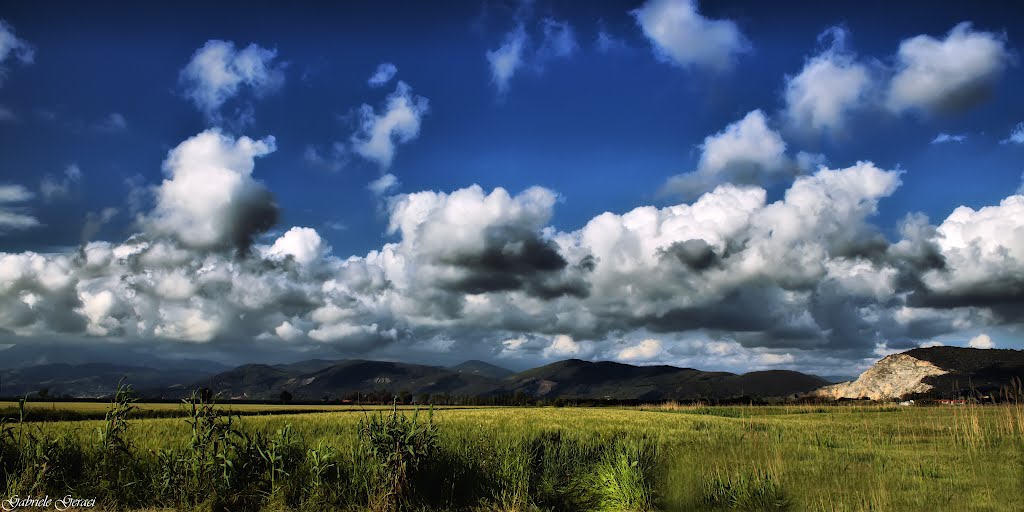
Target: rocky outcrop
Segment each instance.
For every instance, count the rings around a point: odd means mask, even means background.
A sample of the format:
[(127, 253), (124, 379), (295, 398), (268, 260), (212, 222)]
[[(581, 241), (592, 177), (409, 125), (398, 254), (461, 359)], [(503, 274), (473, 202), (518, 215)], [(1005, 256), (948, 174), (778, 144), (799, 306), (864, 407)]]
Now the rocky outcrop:
[(927, 393), (933, 389), (932, 385), (925, 382), (925, 378), (946, 375), (948, 371), (930, 362), (902, 353), (885, 357), (862, 374), (855, 381), (836, 384), (820, 388), (812, 392), (812, 396), (835, 399), (846, 398), (852, 399), (867, 398), (874, 400), (898, 399), (910, 395)]

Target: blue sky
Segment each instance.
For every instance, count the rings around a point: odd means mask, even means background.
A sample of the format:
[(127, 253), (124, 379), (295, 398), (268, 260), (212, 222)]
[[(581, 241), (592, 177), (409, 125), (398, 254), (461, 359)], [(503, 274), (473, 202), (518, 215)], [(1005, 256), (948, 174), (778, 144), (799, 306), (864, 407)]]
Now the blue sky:
[[(806, 367), (823, 372), (924, 343), (960, 344), (985, 334), (999, 348), (1021, 348), (1018, 287), (1024, 254), (1015, 203), (943, 223), (959, 206), (978, 211), (1015, 196), (1022, 182), (1024, 99), (1016, 93), (1024, 79), (1018, 46), (1023, 21), (1002, 4), (793, 3), (652, 1), (646, 2), (517, 2), (434, 6), (409, 2), (322, 6), (177, 4), (174, 8), (107, 2), (64, 5), (58, 12), (23, 2), (0, 8), (0, 243), (11, 277), (0, 289), (18, 312), (0, 316), (0, 342), (23, 347), (58, 341), (106, 348), (111, 342), (237, 359), (285, 359), (325, 354), (445, 362), (468, 354), (518, 367), (569, 356), (722, 368)], [(248, 278), (309, 298), (305, 306), (250, 305), (240, 283)], [(821, 215), (818, 225), (798, 227), (771, 205), (813, 188), (820, 206), (793, 215)], [(210, 308), (218, 287), (197, 277), (205, 267), (232, 273), (232, 308)], [(687, 243), (714, 264), (674, 269), (658, 257)], [(774, 300), (785, 306), (749, 323), (732, 318), (745, 305)], [(679, 217), (687, 227), (642, 226), (644, 207)], [(754, 192), (753, 197), (706, 207), (698, 197), (728, 190)], [(209, 166), (237, 189), (203, 192)], [(771, 267), (796, 261), (820, 268), (789, 277)], [(361, 276), (380, 274), (379, 289), (349, 283), (356, 266)], [(84, 254), (87, 247), (115, 254), (94, 269)], [(921, 252), (937, 251), (942, 268), (918, 267)], [(47, 265), (65, 269), (69, 282), (47, 283)], [(143, 257), (162, 244), (185, 259)], [(184, 292), (170, 293), (162, 279), (174, 275)], [(899, 227), (917, 213), (920, 234)], [(866, 275), (889, 276), (884, 283), (853, 283)], [(787, 243), (770, 238), (786, 229), (797, 230)], [(280, 264), (276, 271), (238, 269)], [(132, 240), (150, 244), (132, 254)]]

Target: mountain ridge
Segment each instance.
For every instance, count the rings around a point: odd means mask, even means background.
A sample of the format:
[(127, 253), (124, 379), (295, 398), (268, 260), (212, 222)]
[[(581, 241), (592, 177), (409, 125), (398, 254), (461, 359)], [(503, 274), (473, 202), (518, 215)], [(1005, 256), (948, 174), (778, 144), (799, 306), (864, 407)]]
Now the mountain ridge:
[(740, 374), (684, 368), (667, 365), (634, 365), (610, 361), (564, 360), (517, 372), (481, 360), (470, 360), (449, 367), (362, 359), (316, 359), (278, 364), (249, 363), (219, 372), (146, 367), (107, 363), (49, 364), (0, 371), (0, 395), (20, 396), (46, 390), (50, 396), (97, 397), (108, 396), (123, 376), (145, 398), (179, 399), (189, 396), (196, 388), (209, 388), (224, 399), (277, 400), (288, 395), (296, 400), (334, 400), (390, 397), (399, 395), (416, 400), (431, 395), (483, 398), (505, 396), (591, 400), (655, 401), (725, 400), (746, 397), (809, 397), (821, 399), (867, 398), (876, 400), (963, 395), (967, 389), (982, 395), (997, 392), (1013, 378), (1024, 378), (1024, 351), (1001, 349), (977, 349), (953, 347), (917, 348), (885, 357), (855, 379), (835, 384), (817, 376), (788, 370), (754, 371)]
[(408, 363), (361, 360), (346, 360), (313, 372), (289, 372), (281, 365), (245, 365), (207, 379), (213, 391), (232, 399), (277, 399), (284, 390), (296, 400), (370, 396), (402, 393), (415, 398), (433, 394), (480, 397), (508, 395), (589, 400), (664, 400), (725, 399), (746, 396), (783, 396), (809, 391), (825, 385), (827, 381), (816, 376), (785, 370), (756, 371), (743, 374), (704, 371), (665, 365), (638, 366), (608, 361), (588, 361), (568, 359), (516, 373), (486, 362), (471, 360), (448, 368)]

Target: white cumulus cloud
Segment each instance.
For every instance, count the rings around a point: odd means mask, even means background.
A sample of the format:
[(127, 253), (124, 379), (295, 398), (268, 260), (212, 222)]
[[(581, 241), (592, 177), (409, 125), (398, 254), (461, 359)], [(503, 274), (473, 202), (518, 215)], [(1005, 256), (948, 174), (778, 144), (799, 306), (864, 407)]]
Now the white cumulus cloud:
[(383, 108), (379, 112), (369, 105), (363, 104), (359, 111), (359, 130), (351, 138), (352, 149), (359, 155), (368, 160), (375, 162), (383, 169), (389, 168), (395, 156), (397, 145), (411, 142), (419, 136), (422, 120), (429, 111), (429, 101), (421, 96), (414, 95), (410, 86), (404, 82), (399, 81), (395, 90), (387, 98)]
[(721, 71), (731, 67), (737, 55), (750, 49), (750, 45), (734, 21), (709, 19), (700, 14), (695, 0), (649, 0), (631, 13), (660, 58), (684, 68), (694, 66)]
[(989, 349), (994, 348), (994, 344), (991, 338), (986, 334), (980, 334), (969, 340), (968, 345), (969, 347), (979, 349)]
[(867, 66), (857, 61), (855, 56), (846, 50), (845, 41), (848, 35), (844, 28), (832, 27), (819, 37), (819, 41), (831, 37), (831, 45), (820, 53), (808, 59), (799, 74), (787, 78), (784, 95), (785, 105), (785, 116), (790, 124), (800, 130), (821, 132), (825, 131), (834, 133), (843, 130), (848, 114), (863, 104), (873, 83)]
[(270, 136), (262, 140), (254, 140), (247, 137), (233, 138), (215, 129), (210, 129), (190, 138), (170, 151), (162, 167), (167, 177), (156, 190), (156, 205), (153, 211), (141, 220), (147, 231), (159, 236), (171, 236), (186, 246), (198, 248), (247, 248), (254, 235), (270, 228), (277, 219), (277, 208), (269, 191), (252, 176), (256, 158), (270, 154), (276, 149), (274, 137)]
[(616, 355), (617, 359), (621, 361), (632, 362), (646, 362), (655, 361), (664, 358), (666, 355), (662, 341), (655, 339), (645, 339), (637, 344), (629, 346), (620, 350)]
[(550, 359), (560, 359), (585, 357), (590, 354), (591, 348), (585, 343), (575, 341), (571, 336), (559, 334), (553, 337), (550, 343), (542, 352), (543, 357)]
[(946, 112), (962, 110), (975, 104), (985, 97), (992, 86), (1011, 62), (1011, 54), (1006, 45), (1005, 37), (996, 33), (974, 30), (970, 23), (965, 22), (957, 25), (942, 40), (926, 35), (919, 35), (901, 42), (897, 56), (897, 70), (889, 85), (885, 105), (892, 111), (920, 110), (934, 112)]
[[(347, 357), (435, 357), (438, 352), (483, 358), (502, 357), (528, 364), (569, 357), (667, 363), (741, 370), (797, 366), (840, 368), (881, 354), (1021, 322), (1020, 291), (1024, 286), (1024, 197), (1012, 195), (998, 205), (959, 209), (935, 227), (922, 214), (906, 218), (893, 244), (873, 222), (881, 201), (895, 192), (902, 173), (864, 162), (841, 168), (824, 168), (796, 177), (777, 201), (757, 185), (719, 184), (692, 202), (603, 213), (568, 231), (550, 226), (560, 196), (540, 186), (516, 192), (472, 186), (445, 192), (425, 191), (392, 196), (386, 205), (389, 241), (363, 255), (337, 258), (316, 230), (296, 226), (250, 251), (235, 251), (272, 222), (273, 200), (254, 176), (254, 166), (275, 147), (272, 139), (256, 140), (209, 130), (182, 142), (168, 154), (153, 210), (141, 213), (141, 231), (121, 241), (85, 241), (79, 251), (0, 253), (0, 342), (54, 339), (130, 341), (181, 348), (181, 341), (249, 354), (259, 347)], [(34, 198), (31, 190), (15, 185), (0, 186), (0, 211), (13, 211)]]
[[(284, 83), (284, 65), (275, 61), (278, 51), (251, 44), (238, 51), (232, 41), (210, 40), (195, 52), (190, 61), (180, 72), (179, 79), (184, 89), (184, 93), (207, 118), (211, 122), (217, 123), (223, 120), (221, 109), (230, 100), (246, 89), (256, 98), (277, 91)], [(239, 110), (239, 121), (244, 122), (252, 115), (243, 108)]]
[(303, 266), (308, 266), (323, 259), (331, 250), (330, 246), (326, 243), (314, 229), (302, 227), (292, 227), (283, 235), (276, 240), (273, 245), (263, 251), (264, 257), (272, 259), (281, 259), (290, 257)]
[(706, 137), (701, 147), (702, 153), (695, 171), (670, 177), (662, 188), (662, 193), (677, 195), (690, 198), (709, 190), (722, 183), (753, 184), (762, 184), (787, 175), (792, 176), (797, 170), (793, 162), (786, 157), (786, 144), (779, 133), (769, 128), (766, 116), (759, 110), (754, 110), (738, 121), (727, 126), (723, 131)]

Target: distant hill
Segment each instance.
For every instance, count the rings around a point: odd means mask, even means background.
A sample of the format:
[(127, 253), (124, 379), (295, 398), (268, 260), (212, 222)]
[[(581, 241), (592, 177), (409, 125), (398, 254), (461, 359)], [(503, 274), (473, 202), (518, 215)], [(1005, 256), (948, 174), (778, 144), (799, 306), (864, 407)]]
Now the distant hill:
[(313, 359), (292, 363), (271, 365), (275, 368), (290, 373), (309, 373), (318, 371), (346, 362), (343, 360), (335, 360)]
[(639, 366), (610, 362), (593, 362), (571, 359), (516, 373), (483, 361), (471, 360), (449, 368), (405, 363), (357, 360), (304, 362), (287, 365), (246, 365), (211, 377), (197, 384), (208, 385), (222, 396), (235, 399), (277, 399), (285, 389), (296, 400), (318, 400), (324, 397), (335, 399), (367, 394), (385, 395), (405, 392), (414, 397), (438, 394), (481, 397), (518, 394), (536, 397), (599, 400), (663, 400), (722, 399), (745, 396), (754, 397), (782, 396), (811, 391), (828, 383), (821, 378), (790, 371), (753, 372), (741, 375), (723, 372), (706, 372), (669, 366)]
[(511, 370), (478, 360), (469, 360), (449, 368), (459, 373), (471, 374), (496, 379), (502, 379), (516, 373)]
[(147, 367), (102, 363), (62, 364), (47, 364), (0, 371), (0, 396), (22, 396), (28, 394), (35, 394), (45, 389), (49, 396), (99, 397), (111, 394), (122, 378), (136, 390), (178, 387), (185, 387), (208, 375), (205, 371), (179, 367), (159, 369)]
[(109, 396), (122, 376), (145, 398), (177, 399), (187, 397), (197, 388), (208, 387), (224, 399), (278, 400), (285, 390), (295, 400), (316, 400), (374, 396), (378, 399), (405, 393), (412, 399), (427, 395), (447, 395), (455, 397), (494, 397), (502, 395), (523, 395), (546, 399), (625, 400), (655, 401), (666, 400), (726, 399), (741, 397), (776, 397), (811, 391), (826, 385), (827, 381), (815, 376), (783, 370), (755, 372), (740, 375), (668, 366), (640, 366), (611, 362), (591, 362), (574, 359), (554, 363), (518, 373), (483, 361), (471, 360), (449, 368), (405, 363), (362, 360), (314, 360), (283, 364), (248, 364), (217, 373), (178, 369), (170, 370), (102, 364), (64, 365), (46, 365), (2, 372), (3, 393), (9, 396), (34, 392), (46, 386), (54, 396), (67, 394), (78, 397)]
[(554, 363), (520, 373), (506, 379), (511, 390), (537, 396), (553, 396), (584, 399), (643, 400), (668, 400), (720, 399), (744, 396), (781, 396), (808, 391), (824, 385), (828, 382), (815, 376), (784, 370), (753, 372), (740, 375), (724, 372), (710, 372), (670, 366), (636, 366), (612, 362), (591, 362), (572, 359)]
[(925, 382), (933, 387), (935, 395), (952, 396), (972, 391), (983, 394), (997, 393), (1014, 378), (1024, 379), (1024, 351), (1004, 349), (983, 349), (952, 347), (915, 348), (904, 354), (923, 361), (927, 361), (947, 371), (947, 373), (926, 378)]
[[(309, 361), (285, 365), (245, 365), (213, 376), (195, 383), (195, 387), (208, 386), (223, 397), (231, 399), (277, 399), (284, 390), (296, 400), (318, 400), (326, 397), (335, 399), (356, 394), (388, 392), (392, 393), (407, 392), (413, 395), (433, 394), (437, 393), (465, 396), (484, 396), (501, 392), (501, 382), (495, 379), (434, 366), (392, 362), (359, 360), (338, 361)], [(180, 395), (180, 391), (164, 390), (169, 397)]]
[(831, 398), (866, 398), (881, 400), (920, 397), (949, 398), (976, 395), (998, 394), (1002, 386), (1008, 385), (1014, 378), (1024, 379), (1024, 351), (1001, 349), (979, 349), (942, 346), (915, 349), (883, 358), (853, 381), (826, 386), (813, 392), (812, 395)]

